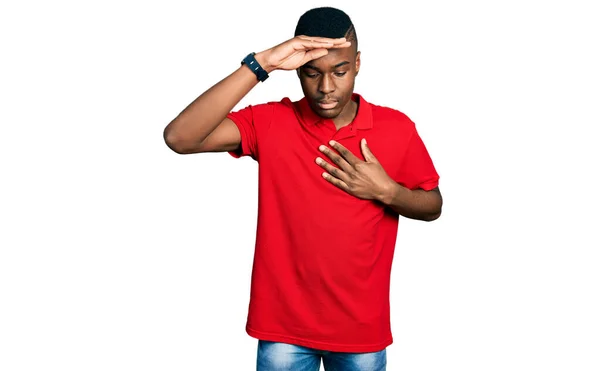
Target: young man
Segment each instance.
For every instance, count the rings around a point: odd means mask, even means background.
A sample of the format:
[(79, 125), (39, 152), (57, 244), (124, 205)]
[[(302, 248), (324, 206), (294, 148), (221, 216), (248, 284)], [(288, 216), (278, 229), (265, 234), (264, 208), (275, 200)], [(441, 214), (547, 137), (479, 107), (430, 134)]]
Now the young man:
[[(392, 343), (389, 304), (389, 284), (399, 216), (428, 221), (436, 220), (441, 214), (442, 200), (438, 185), (439, 177), (412, 121), (400, 111), (371, 104), (353, 90), (360, 63), (356, 33), (350, 18), (342, 11), (332, 8), (315, 8), (303, 14), (298, 21), (294, 38), (254, 55), (248, 55), (238, 69), (197, 98), (166, 127), (164, 137), (168, 147), (181, 154), (227, 151), (234, 157), (249, 156), (259, 162), (259, 211), (249, 310), (246, 332), (258, 340), (257, 370), (295, 370), (318, 371), (322, 359), (326, 370), (385, 370), (386, 347)], [(295, 103), (288, 99), (250, 106), (235, 112), (230, 111), (254, 87), (274, 70), (296, 70), (305, 96)]]

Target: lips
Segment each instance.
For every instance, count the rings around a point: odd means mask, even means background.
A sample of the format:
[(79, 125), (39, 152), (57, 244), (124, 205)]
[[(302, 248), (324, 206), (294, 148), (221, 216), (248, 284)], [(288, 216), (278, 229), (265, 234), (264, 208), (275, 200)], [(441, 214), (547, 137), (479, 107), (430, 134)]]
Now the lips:
[(330, 100), (328, 101), (322, 101), (318, 102), (319, 107), (325, 110), (327, 110), (332, 109), (336, 107), (338, 103), (337, 101)]

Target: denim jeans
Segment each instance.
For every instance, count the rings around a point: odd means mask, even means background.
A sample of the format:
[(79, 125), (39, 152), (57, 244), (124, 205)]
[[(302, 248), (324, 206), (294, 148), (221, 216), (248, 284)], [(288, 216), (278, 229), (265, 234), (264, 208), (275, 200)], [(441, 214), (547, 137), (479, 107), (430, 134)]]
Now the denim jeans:
[(369, 353), (349, 353), (325, 351), (284, 343), (259, 340), (258, 344), (257, 365), (257, 371), (319, 371), (322, 358), (325, 371), (385, 371), (387, 362), (386, 350)]

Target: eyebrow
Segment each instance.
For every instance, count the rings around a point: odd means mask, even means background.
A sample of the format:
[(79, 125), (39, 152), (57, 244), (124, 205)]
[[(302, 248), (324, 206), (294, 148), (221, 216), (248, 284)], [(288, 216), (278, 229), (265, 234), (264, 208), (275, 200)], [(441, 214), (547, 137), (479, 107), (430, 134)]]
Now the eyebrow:
[[(306, 64), (305, 63), (304, 68), (309, 68), (317, 71), (321, 71), (318, 68), (310, 64)], [(332, 67), (335, 69), (347, 64), (349, 64), (348, 60), (343, 62), (339, 63)]]

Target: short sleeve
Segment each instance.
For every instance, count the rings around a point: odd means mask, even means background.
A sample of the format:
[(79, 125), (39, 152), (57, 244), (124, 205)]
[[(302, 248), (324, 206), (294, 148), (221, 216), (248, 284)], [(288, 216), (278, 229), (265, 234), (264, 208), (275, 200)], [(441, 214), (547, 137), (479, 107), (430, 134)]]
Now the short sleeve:
[(236, 150), (227, 152), (236, 159), (244, 156), (251, 156), (254, 160), (259, 161), (260, 143), (264, 137), (272, 120), (273, 114), (273, 105), (268, 103), (256, 105), (250, 105), (240, 110), (229, 113), (226, 118), (231, 119), (238, 128), (241, 136), (241, 146)]
[(438, 186), (439, 180), (439, 176), (435, 168), (432, 160), (422, 140), (413, 124), (413, 128), (411, 137), (408, 141), (401, 164), (399, 173), (396, 180), (399, 183), (412, 190), (420, 188), (427, 191), (431, 190)]

